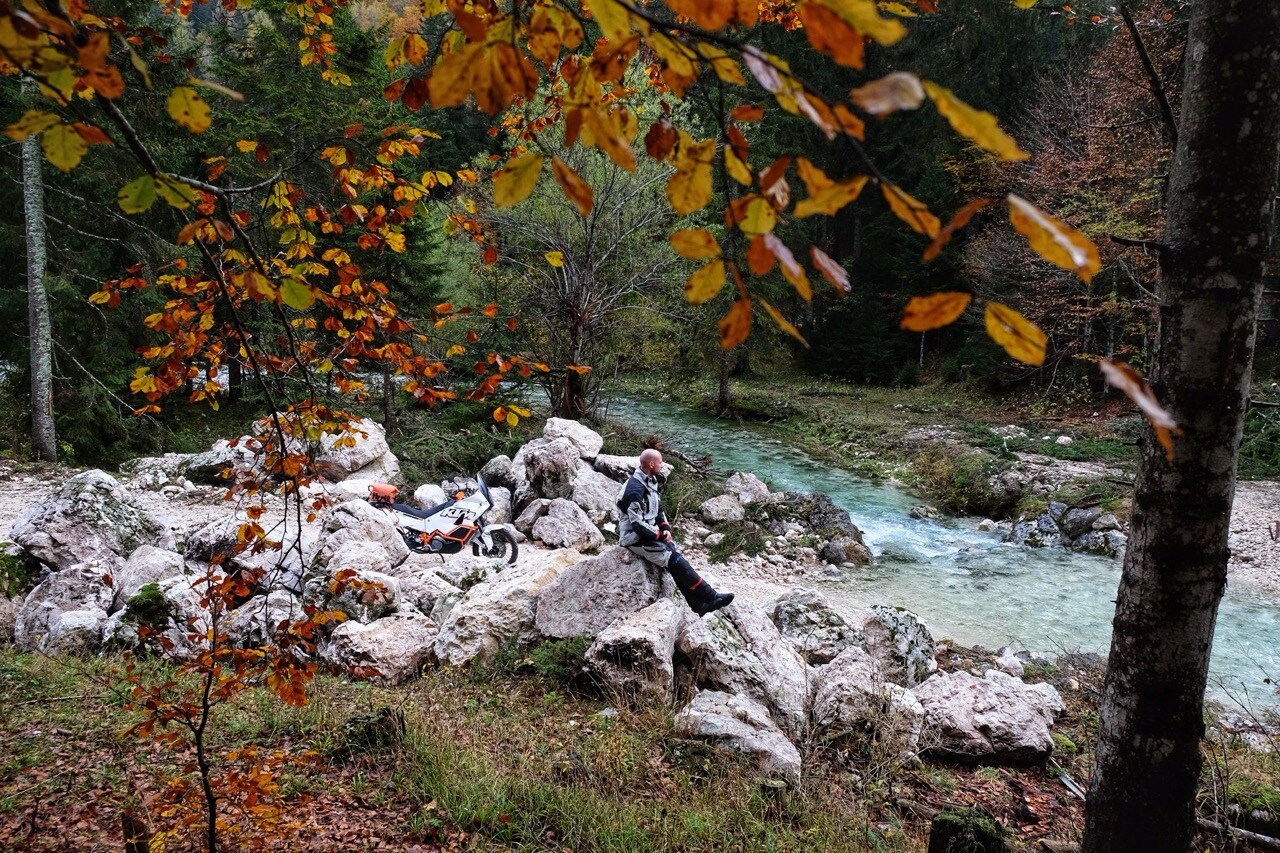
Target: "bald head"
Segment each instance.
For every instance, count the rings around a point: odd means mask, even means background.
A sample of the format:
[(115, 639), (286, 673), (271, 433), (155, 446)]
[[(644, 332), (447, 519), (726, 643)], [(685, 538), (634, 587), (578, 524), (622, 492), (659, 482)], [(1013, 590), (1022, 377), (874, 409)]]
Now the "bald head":
[(650, 448), (643, 450), (639, 457), (639, 468), (647, 475), (654, 476), (661, 472), (663, 464), (663, 459), (662, 455), (658, 450)]

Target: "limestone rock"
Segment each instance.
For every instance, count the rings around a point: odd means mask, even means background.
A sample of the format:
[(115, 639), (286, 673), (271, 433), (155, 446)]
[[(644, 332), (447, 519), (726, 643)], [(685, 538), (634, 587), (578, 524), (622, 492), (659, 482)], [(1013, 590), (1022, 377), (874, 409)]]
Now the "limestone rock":
[(347, 670), (374, 669), (378, 674), (369, 676), (375, 682), (387, 685), (401, 684), (417, 676), (429, 661), (438, 629), (435, 622), (423, 615), (412, 613), (396, 613), (367, 624), (348, 622), (338, 626), (320, 650), (322, 658), (336, 666)]
[(923, 707), (909, 689), (885, 680), (876, 661), (861, 647), (853, 646), (844, 650), (815, 676), (815, 690), (812, 713), (815, 727), (826, 737), (841, 737), (846, 735), (871, 733), (881, 743), (886, 744), (898, 755), (915, 754), (918, 750), (925, 713)]
[(935, 644), (929, 629), (916, 615), (904, 609), (877, 605), (871, 608), (871, 614), (861, 627), (867, 651), (876, 660), (887, 679), (910, 688), (922, 682), (938, 669), (934, 658)]
[(445, 503), (446, 497), (443, 489), (439, 485), (430, 483), (419, 486), (412, 495), (412, 503), (419, 508), (429, 509)]
[(193, 454), (167, 453), (159, 457), (141, 457), (130, 461), (121, 466), (122, 471), (131, 475), (131, 488), (157, 491), (169, 485), (180, 485), (186, 476), (186, 471)]
[(601, 522), (617, 518), (617, 502), (620, 490), (619, 484), (605, 475), (598, 472), (585, 463), (580, 463), (572, 485), (570, 500), (584, 510), (593, 520)]
[(770, 493), (766, 484), (753, 474), (748, 472), (737, 472), (729, 476), (725, 484), (726, 492), (736, 497), (743, 506), (756, 502), (769, 501)]
[(820, 593), (806, 588), (795, 588), (765, 607), (766, 612), (782, 634), (810, 665), (816, 666), (828, 663), (848, 647), (861, 644), (862, 636), (860, 631), (846, 622)]
[(1022, 661), (1012, 648), (1008, 647), (1004, 647), (999, 650), (995, 660), (995, 664), (996, 668), (1003, 672), (1016, 678), (1021, 678), (1024, 674), (1025, 669)]
[(489, 460), (481, 469), (480, 474), (491, 489), (496, 486), (512, 490), (516, 485), (511, 458), (505, 455), (500, 455)]
[(800, 784), (801, 759), (795, 746), (772, 720), (767, 709), (749, 697), (711, 690), (699, 692), (675, 717), (676, 734), (707, 741), (719, 748), (749, 757), (758, 771), (783, 779), (792, 786)]
[(532, 441), (522, 447), (513, 463), (513, 467), (523, 469), (523, 484), (517, 484), (516, 495), (518, 503), (537, 498), (569, 498), (573, 491), (573, 482), (577, 472), (580, 459), (580, 448), (566, 437), (552, 440)]
[(339, 610), (347, 614), (348, 619), (363, 623), (370, 623), (400, 610), (401, 597), (399, 580), (391, 575), (368, 569), (340, 566), (335, 563), (332, 567), (334, 573), (345, 570), (353, 571), (354, 575), (340, 581), (331, 574), (316, 574), (309, 577), (304, 588), (304, 602), (324, 609)]
[(438, 603), (451, 597), (460, 598), (463, 591), (436, 573), (425, 569), (416, 569), (406, 570), (404, 565), (397, 569), (396, 577), (399, 583), (402, 605), (407, 604), (423, 614), (431, 615), (436, 609)]
[(685, 618), (690, 618), (688, 609), (669, 598), (661, 598), (648, 606), (619, 618), (600, 632), (585, 654), (585, 658), (606, 694), (616, 702), (633, 707), (669, 704), (674, 696), (674, 680), (673, 657), (676, 639)]
[(773, 719), (788, 734), (797, 736), (804, 730), (809, 708), (809, 676), (807, 664), (782, 636), (763, 610), (741, 602), (736, 602), (704, 619), (687, 619), (677, 640), (677, 646), (685, 659), (694, 684), (700, 689), (721, 690), (749, 697), (769, 708)]
[(506, 488), (498, 486), (488, 488), (493, 507), (484, 515), (484, 523), (489, 524), (511, 524), (513, 520), (513, 506), (511, 492)]
[(550, 548), (569, 548), (581, 551), (589, 551), (600, 547), (604, 542), (604, 537), (579, 506), (571, 501), (557, 498), (551, 501), (545, 514), (534, 523), (531, 529), (532, 537), (541, 541)]
[(535, 603), (541, 592), (567, 568), (582, 559), (582, 555), (570, 548), (530, 556), (488, 581), (474, 586), (454, 605), (442, 624), (434, 645), (434, 656), (442, 665), (461, 666), (477, 658), (483, 661), (491, 660), (501, 644), (507, 641), (530, 642), (538, 638), (535, 622)]
[(1103, 513), (1101, 507), (1095, 506), (1086, 508), (1074, 507), (1066, 511), (1058, 522), (1058, 526), (1062, 534), (1068, 538), (1074, 539), (1094, 529), (1093, 524), (1100, 519)]
[(80, 473), (68, 479), (51, 495), (28, 506), (13, 525), (10, 538), (43, 564), (57, 571), (84, 562), (126, 556), (142, 544), (173, 549), (175, 543), (166, 522), (150, 513), (116, 480), (102, 471), (94, 469)]
[(14, 630), (18, 611), (23, 601), (19, 598), (11, 598), (0, 596), (0, 645), (8, 645), (14, 642)]
[(147, 583), (157, 583), (168, 578), (182, 575), (185, 567), (184, 557), (176, 552), (144, 545), (134, 551), (114, 575), (113, 594), (110, 608), (113, 612), (120, 609)]
[(453, 586), (464, 591), (497, 575), (507, 566), (505, 560), (468, 554), (459, 554), (448, 558), (441, 563), (433, 566), (431, 570)]
[(298, 597), (284, 590), (277, 590), (267, 594), (255, 596), (231, 611), (226, 627), (227, 634), (235, 643), (251, 647), (273, 644), (282, 623), (304, 619), (303, 606)]
[(514, 526), (520, 531), (526, 534), (530, 534), (535, 523), (541, 518), (546, 515), (551, 503), (550, 499), (540, 498), (530, 502), (514, 521)]
[(849, 536), (839, 536), (833, 539), (823, 542), (818, 548), (818, 555), (820, 559), (829, 564), (838, 565), (849, 563), (859, 566), (871, 565), (874, 561), (874, 556), (868, 547), (859, 539)]
[(379, 543), (384, 547), (392, 566), (397, 566), (407, 558), (410, 551), (396, 527), (391, 515), (360, 500), (352, 500), (339, 505), (332, 510), (324, 525), (314, 562), (322, 566), (327, 566), (334, 552), (344, 543), (351, 540), (365, 540)]
[(318, 542), (318, 533), (310, 526), (306, 526), (300, 531), (291, 523), (282, 534), (275, 530), (269, 532), (270, 537), (279, 536), (280, 548), (264, 547), (265, 543), (260, 543), (232, 557), (232, 565), (259, 573), (260, 577), (258, 588), (264, 592), (283, 590), (299, 595), (303, 588), (305, 571), (314, 556)]
[(122, 564), (118, 556), (109, 555), (102, 559), (79, 563), (50, 575), (27, 594), (18, 610), (14, 626), (14, 644), (22, 651), (63, 652), (85, 652), (93, 650), (101, 643), (112, 598), (112, 590), (104, 581), (104, 575), (113, 577)]
[(706, 500), (699, 506), (699, 515), (702, 521), (707, 524), (742, 521), (745, 517), (744, 508), (736, 496), (729, 494), (724, 494)]
[(262, 445), (257, 439), (248, 436), (244, 436), (233, 441), (219, 440), (207, 451), (192, 455), (187, 462), (184, 474), (196, 483), (223, 484), (229, 480), (235, 480), (248, 475), (256, 468)]
[(988, 669), (980, 679), (967, 672), (939, 673), (912, 690), (926, 712), (921, 746), (931, 755), (962, 760), (1020, 763), (1040, 761), (1050, 754), (1054, 745), (1049, 730), (1056, 715), (1065, 709), (1056, 689), (1047, 684), (1029, 685), (1003, 672)]
[(374, 462), (381, 459), (386, 463), (385, 458), (390, 452), (382, 426), (367, 418), (352, 422), (350, 430), (333, 433), (325, 433), (320, 440), (320, 450), (315, 461), (317, 472), (331, 481), (342, 481)]
[(580, 456), (587, 459), (594, 458), (600, 451), (603, 445), (603, 438), (597, 433), (578, 421), (556, 418), (549, 418), (546, 422), (543, 432), (543, 437), (552, 441), (562, 438), (566, 438), (578, 448)]
[(579, 636), (594, 636), (618, 619), (649, 606), (662, 595), (662, 571), (631, 555), (625, 548), (614, 546), (596, 557), (580, 561), (563, 572), (542, 591), (536, 606), (535, 626), (541, 635), (551, 638), (569, 638)]
[(936, 520), (940, 518), (942, 514), (937, 508), (930, 505), (923, 504), (912, 507), (909, 512), (909, 516), (914, 519), (925, 520)]

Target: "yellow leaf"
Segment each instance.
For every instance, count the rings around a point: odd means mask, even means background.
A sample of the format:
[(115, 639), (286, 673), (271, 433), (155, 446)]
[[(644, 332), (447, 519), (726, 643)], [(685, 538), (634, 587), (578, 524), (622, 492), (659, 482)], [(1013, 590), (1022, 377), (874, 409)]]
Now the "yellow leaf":
[(881, 10), (900, 17), (918, 17), (918, 13), (899, 2), (879, 2), (878, 6)]
[(753, 176), (748, 166), (737, 155), (730, 146), (725, 146), (724, 151), (725, 165), (730, 176), (739, 183), (745, 186), (750, 186), (753, 181)]
[(950, 91), (930, 81), (921, 81), (924, 90), (933, 101), (941, 114), (947, 118), (956, 132), (983, 148), (1005, 160), (1016, 161), (1028, 159), (1030, 155), (1019, 148), (1015, 140), (999, 128), (995, 116), (987, 112), (975, 109), (962, 102)]
[(67, 124), (59, 124), (44, 131), (41, 140), (41, 147), (48, 161), (64, 172), (68, 172), (78, 164), (88, 149), (88, 144), (72, 126)]
[(315, 294), (307, 284), (293, 277), (288, 277), (282, 280), (280, 291), (282, 300), (288, 306), (300, 311), (304, 311), (311, 307), (315, 300)]
[(417, 33), (410, 33), (405, 37), (403, 45), (403, 52), (405, 57), (410, 64), (417, 66), (423, 64), (428, 54), (428, 45), (425, 39)]
[[(813, 193), (812, 189), (809, 197), (797, 203), (794, 211), (795, 217), (802, 218), (818, 213), (833, 215), (843, 207), (857, 198), (868, 180), (868, 176), (857, 176), (847, 180), (830, 184)], [(803, 178), (806, 173), (802, 166), (801, 173)], [(805, 184), (810, 184), (807, 178)]]
[(928, 209), (926, 205), (892, 184), (882, 183), (882, 191), (892, 211), (904, 222), (917, 232), (934, 239), (941, 227), (941, 223)]
[(751, 301), (747, 298), (741, 297), (734, 302), (726, 316), (717, 323), (721, 337), (721, 347), (727, 350), (734, 348), (745, 340), (749, 333), (752, 316)]
[(815, 0), (836, 13), (857, 31), (870, 37), (882, 46), (893, 45), (907, 34), (906, 27), (898, 20), (891, 18), (884, 18), (880, 16), (874, 0)]
[(576, 171), (563, 162), (559, 157), (553, 157), (552, 169), (554, 177), (567, 197), (575, 206), (581, 216), (585, 217), (592, 211), (594, 202), (592, 190)]
[(208, 129), (211, 124), (211, 112), (207, 104), (191, 86), (177, 86), (171, 92), (167, 100), (167, 110), (170, 117), (179, 124), (198, 134)]
[(780, 329), (793, 337), (808, 349), (809, 345), (794, 325), (787, 321), (782, 314), (763, 298), (756, 297)]
[(805, 158), (801, 157), (797, 161), (798, 172), (805, 185), (808, 195), (814, 195), (824, 189), (833, 185), (834, 181), (827, 177), (823, 171)]
[(157, 196), (155, 180), (149, 175), (143, 175), (122, 187), (117, 195), (117, 203), (124, 212), (131, 214), (143, 212), (150, 208)]
[(557, 250), (544, 253), (544, 257), (550, 266), (558, 268), (563, 267), (565, 260), (563, 252)]
[(1031, 248), (1047, 261), (1076, 274), (1088, 284), (1101, 267), (1097, 247), (1082, 233), (1037, 208), (1018, 196), (1010, 193), (1008, 200), (1010, 207), (1010, 220), (1016, 230), (1027, 238)]
[(537, 184), (544, 159), (542, 155), (534, 153), (527, 153), (511, 160), (495, 174), (493, 188), (495, 204), (499, 207), (511, 206), (527, 198)]
[(606, 38), (612, 41), (623, 41), (630, 35), (632, 27), (632, 18), (625, 8), (615, 0), (586, 0), (585, 4), (599, 25), (601, 30)]
[(4, 128), (4, 133), (15, 141), (23, 141), (30, 136), (44, 131), (60, 123), (59, 115), (40, 110), (32, 109), (26, 111), (20, 119)]
[(987, 302), (985, 319), (988, 335), (1005, 349), (1008, 354), (1014, 358), (1035, 366), (1041, 366), (1044, 362), (1047, 340), (1045, 333), (1025, 319), (1019, 312), (999, 303)]
[(1174, 446), (1172, 436), (1183, 434), (1177, 422), (1158, 401), (1142, 374), (1127, 364), (1104, 360), (1099, 365), (1107, 383), (1120, 390), (1134, 402), (1146, 416), (1154, 430), (1158, 439), (1170, 461), (1174, 460)]
[(700, 41), (697, 46), (697, 51), (700, 56), (711, 65), (713, 71), (722, 82), (738, 85), (746, 85), (746, 81), (736, 60), (732, 57), (721, 47)]
[(721, 248), (713, 235), (705, 229), (684, 229), (672, 233), (669, 239), (672, 246), (677, 253), (683, 257), (691, 259), (699, 259), (717, 256), (721, 254)]
[(676, 170), (666, 185), (666, 194), (673, 209), (679, 213), (686, 214), (702, 209), (712, 198), (712, 164), (716, 143), (713, 138), (694, 144), (687, 134), (681, 132), (681, 142), (673, 160)]
[(752, 236), (769, 233), (774, 229), (777, 219), (776, 211), (765, 199), (757, 197), (748, 202), (745, 214), (738, 225), (745, 235)]
[(232, 282), (242, 290), (243, 294), (257, 301), (275, 301), (278, 292), (267, 278), (255, 270), (242, 273), (231, 275)]
[(1013, 0), (1013, 5), (1020, 9), (1025, 10), (1029, 9), (1036, 5), (1039, 0)]
[(894, 72), (854, 89), (849, 93), (853, 103), (865, 112), (877, 116), (883, 116), (899, 110), (915, 110), (923, 103), (925, 96), (924, 90), (918, 77), (908, 72)]
[(514, 411), (508, 410), (505, 420), (506, 424), (513, 429), (519, 422), (519, 416)]
[(971, 301), (971, 295), (963, 292), (942, 292), (924, 296), (912, 297), (905, 309), (900, 328), (911, 331), (922, 332), (951, 324), (961, 315)]
[(726, 279), (724, 262), (720, 259), (715, 259), (690, 275), (684, 288), (685, 297), (693, 305), (702, 304), (717, 295), (725, 283)]
[(445, 351), (445, 358), (451, 358), (455, 356), (465, 354), (467, 350), (465, 347), (459, 344), (453, 344)]

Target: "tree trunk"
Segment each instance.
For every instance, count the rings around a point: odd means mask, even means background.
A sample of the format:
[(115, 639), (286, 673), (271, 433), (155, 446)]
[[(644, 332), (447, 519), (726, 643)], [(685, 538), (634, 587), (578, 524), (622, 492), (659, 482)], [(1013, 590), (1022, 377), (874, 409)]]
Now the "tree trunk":
[[(27, 282), (33, 452), (37, 459), (52, 462), (57, 460), (57, 453), (52, 401), (52, 338), (50, 309), (45, 283), (47, 260), (47, 238), (40, 144), (37, 135), (31, 135), (22, 143), (22, 157), (24, 210), (27, 268)], [(35, 97), (35, 83), (24, 79), (23, 90), (29, 101)]]
[(1280, 136), (1280, 4), (1227, 0), (1202, 0), (1193, 7), (1178, 146), (1173, 163), (1160, 288), (1160, 326), (1152, 380), (1154, 389), (1183, 430), (1171, 462), (1149, 432), (1144, 438), (1134, 500), (1132, 533), (1119, 588), (1083, 846), (1085, 853), (1127, 850), (1183, 852), (1191, 848), (1203, 726), (1203, 699), (1217, 608), (1226, 583), (1229, 519), (1235, 484), (1235, 465), (1247, 399), (1263, 270), (1271, 232)]

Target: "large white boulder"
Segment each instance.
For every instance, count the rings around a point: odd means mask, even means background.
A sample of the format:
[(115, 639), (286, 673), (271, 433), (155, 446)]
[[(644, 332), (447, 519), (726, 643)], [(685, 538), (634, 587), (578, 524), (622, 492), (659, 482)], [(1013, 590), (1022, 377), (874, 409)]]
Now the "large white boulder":
[(591, 670), (597, 677), (603, 690), (616, 702), (627, 706), (668, 705), (674, 697), (674, 676), (673, 659), (676, 639), (685, 619), (692, 617), (687, 608), (669, 598), (661, 598), (646, 607), (619, 618), (599, 633), (584, 655)]
[[(210, 583), (219, 584), (225, 577), (219, 569), (207, 567), (194, 572), (189, 566), (186, 573), (158, 581), (152, 595), (140, 603), (136, 596), (126, 603), (125, 608), (111, 615), (104, 633), (105, 643), (125, 647), (135, 647), (139, 641), (138, 624), (143, 621), (159, 633), (155, 639), (165, 656), (183, 659), (193, 653), (195, 649), (207, 647), (206, 634), (213, 625), (210, 609), (204, 603), (210, 593)], [(146, 586), (139, 592), (147, 592)]]
[(18, 611), (14, 626), (14, 644), (23, 651), (66, 652), (85, 652), (93, 650), (101, 643), (112, 598), (112, 588), (104, 581), (104, 577), (113, 577), (122, 564), (119, 558), (110, 554), (105, 558), (76, 564), (66, 569), (52, 574), (28, 593)]
[(349, 620), (369, 623), (401, 610), (401, 592), (399, 580), (388, 574), (369, 569), (335, 565), (331, 574), (317, 574), (309, 576), (306, 582), (303, 595), (305, 602), (324, 609), (343, 611)]
[(853, 646), (844, 650), (828, 665), (817, 671), (812, 712), (813, 725), (821, 736), (838, 738), (853, 734), (861, 736), (868, 734), (898, 755), (914, 755), (918, 750), (925, 713), (923, 707), (910, 690), (886, 680), (875, 661), (861, 647)]
[(738, 472), (729, 476), (725, 484), (726, 492), (735, 496), (741, 504), (745, 505), (756, 502), (768, 502), (770, 494), (768, 486), (754, 474), (747, 472)]
[(580, 460), (579, 446), (567, 438), (534, 440), (521, 447), (512, 463), (518, 480), (515, 493), (517, 504), (523, 505), (526, 501), (538, 498), (569, 498), (573, 491), (573, 482), (576, 476)]
[(570, 500), (579, 506), (594, 520), (602, 523), (610, 518), (617, 518), (617, 503), (620, 491), (619, 483), (596, 471), (585, 463), (580, 463), (578, 470), (572, 485)]
[(551, 504), (550, 499), (539, 498), (531, 501), (519, 514), (514, 521), (515, 528), (526, 535), (531, 534), (533, 526), (537, 521), (547, 514)]
[(318, 535), (312, 526), (305, 526), (300, 530), (292, 523), (283, 528), (275, 527), (268, 530), (267, 538), (236, 554), (232, 560), (233, 565), (256, 572), (260, 577), (258, 588), (264, 591), (284, 590), (295, 594), (302, 591), (306, 569), (310, 564), (318, 545)]
[(552, 441), (562, 438), (568, 439), (577, 447), (581, 457), (588, 459), (594, 458), (600, 451), (603, 445), (603, 438), (597, 433), (578, 421), (558, 418), (549, 418), (544, 425), (543, 437)]
[(662, 576), (644, 560), (635, 557), (624, 548), (615, 546), (596, 557), (580, 561), (562, 573), (543, 590), (537, 601), (535, 623), (539, 633), (548, 638), (593, 637), (616, 620), (650, 605), (662, 595)]
[(747, 696), (765, 705), (778, 725), (791, 736), (798, 736), (804, 731), (809, 711), (810, 678), (807, 664), (783, 637), (764, 611), (743, 602), (736, 602), (704, 619), (686, 619), (676, 644), (687, 662), (689, 672), (696, 686), (702, 689), (719, 690)]
[(581, 508), (570, 500), (556, 498), (548, 505), (546, 514), (533, 523), (531, 530), (532, 537), (543, 542), (548, 548), (569, 548), (581, 551), (589, 551), (600, 547), (604, 542), (603, 535)]
[(510, 524), (513, 520), (513, 502), (510, 490), (500, 486), (489, 487), (489, 492), (493, 507), (484, 515), (485, 524)]
[(845, 649), (862, 643), (861, 631), (846, 622), (820, 593), (810, 589), (799, 587), (789, 591), (766, 606), (765, 610), (784, 638), (812, 665), (822, 665), (830, 662)]
[(437, 611), (437, 606), (443, 601), (460, 598), (463, 591), (435, 572), (422, 568), (406, 569), (407, 563), (396, 569), (396, 577), (399, 582), (401, 601), (401, 611), (407, 605), (426, 615), (431, 615)]
[(174, 548), (174, 539), (166, 521), (156, 517), (139, 504), (136, 498), (110, 475), (95, 469), (80, 473), (68, 479), (51, 495), (28, 506), (13, 525), (10, 538), (38, 560), (56, 571), (79, 563), (116, 557), (123, 558), (141, 545), (148, 544), (170, 549)]
[(401, 684), (418, 675), (430, 659), (437, 630), (436, 623), (425, 616), (415, 613), (397, 613), (368, 624), (348, 622), (338, 626), (320, 649), (321, 658), (353, 674), (386, 685)]
[(141, 457), (130, 461), (121, 466), (122, 471), (132, 475), (130, 485), (135, 490), (146, 490), (157, 491), (168, 485), (181, 485), (186, 475), (185, 473), (193, 454), (167, 453), (158, 457)]
[(419, 486), (413, 493), (413, 503), (418, 507), (424, 509), (430, 509), (445, 503), (447, 498), (442, 487), (437, 484), (430, 483)]
[(226, 627), (227, 635), (236, 643), (250, 647), (274, 645), (277, 634), (285, 623), (298, 621), (304, 618), (304, 608), (299, 598), (286, 590), (277, 590), (266, 594), (254, 596), (230, 612)]
[(320, 451), (316, 454), (315, 463), (317, 472), (331, 481), (344, 480), (390, 453), (383, 427), (370, 419), (364, 418), (352, 423), (349, 430), (323, 434), (320, 440)]
[(781, 779), (793, 786), (800, 784), (801, 760), (796, 747), (772, 720), (767, 709), (748, 697), (719, 691), (708, 690), (698, 693), (686, 707), (675, 715), (675, 730), (678, 735), (707, 741), (721, 749), (747, 756), (758, 771)]
[(142, 545), (134, 551), (114, 575), (113, 596), (110, 609), (113, 611), (121, 609), (146, 583), (157, 583), (168, 578), (183, 575), (185, 564), (183, 556), (173, 551), (158, 548), (148, 545)]
[(505, 455), (500, 455), (489, 460), (481, 469), (480, 474), (490, 488), (496, 486), (505, 488), (509, 490), (514, 489), (516, 485), (513, 469), (512, 459)]
[(377, 542), (384, 547), (392, 566), (397, 566), (407, 558), (410, 552), (395, 524), (394, 517), (362, 500), (353, 500), (341, 504), (334, 508), (325, 522), (314, 561), (318, 565), (327, 566), (334, 553), (347, 541), (362, 540)]
[(736, 496), (728, 494), (723, 494), (704, 501), (699, 508), (699, 515), (703, 522), (710, 525), (725, 522), (742, 521), (745, 517), (744, 508)]
[(980, 679), (965, 671), (936, 674), (912, 690), (926, 713), (921, 745), (928, 754), (960, 760), (1020, 763), (1040, 761), (1049, 755), (1053, 747), (1050, 729), (1056, 715), (1065, 709), (1057, 690), (1045, 683), (1031, 685), (998, 670), (987, 670)]
[(876, 605), (871, 608), (871, 613), (862, 626), (865, 647), (889, 681), (911, 688), (922, 682), (937, 670), (934, 639), (926, 625), (914, 614), (903, 608)]
[(434, 645), (435, 658), (443, 665), (460, 666), (475, 660), (490, 661), (504, 641), (531, 642), (539, 638), (535, 625), (535, 605), (540, 593), (565, 570), (582, 559), (582, 555), (570, 548), (555, 551), (532, 553), (490, 580), (474, 586), (455, 604), (442, 624)]
[(388, 450), (373, 461), (331, 486), (335, 493), (348, 499), (367, 499), (370, 494), (370, 486), (388, 483), (399, 475), (400, 469), (397, 457)]

